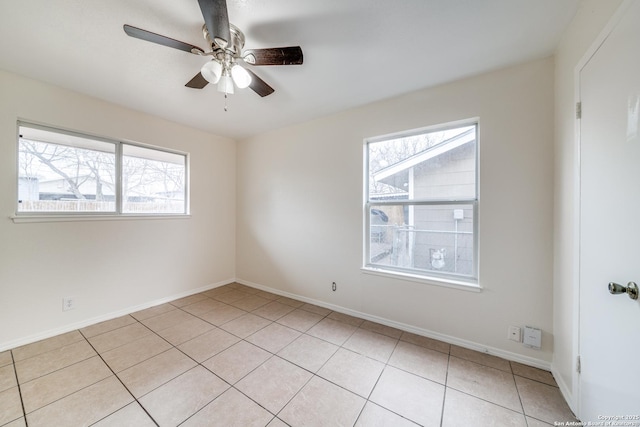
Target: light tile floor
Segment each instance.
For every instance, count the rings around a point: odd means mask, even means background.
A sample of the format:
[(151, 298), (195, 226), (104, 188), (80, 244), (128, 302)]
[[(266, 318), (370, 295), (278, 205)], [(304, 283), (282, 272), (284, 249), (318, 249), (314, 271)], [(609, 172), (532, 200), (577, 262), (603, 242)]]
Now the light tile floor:
[(575, 421), (551, 374), (545, 371), (459, 347), (234, 283), (92, 326), (0, 353), (0, 426), (90, 426), (270, 426), (511, 426), (536, 427), (552, 425), (556, 421)]

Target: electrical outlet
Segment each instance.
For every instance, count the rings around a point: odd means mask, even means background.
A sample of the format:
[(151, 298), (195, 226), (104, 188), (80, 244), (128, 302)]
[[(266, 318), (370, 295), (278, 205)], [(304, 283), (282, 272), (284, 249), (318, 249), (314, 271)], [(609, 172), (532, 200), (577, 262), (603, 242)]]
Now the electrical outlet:
[(509, 326), (508, 329), (508, 339), (517, 342), (521, 342), (521, 328), (516, 326)]
[(68, 311), (74, 309), (75, 309), (75, 297), (64, 297), (63, 300), (63, 305), (62, 310), (64, 311)]

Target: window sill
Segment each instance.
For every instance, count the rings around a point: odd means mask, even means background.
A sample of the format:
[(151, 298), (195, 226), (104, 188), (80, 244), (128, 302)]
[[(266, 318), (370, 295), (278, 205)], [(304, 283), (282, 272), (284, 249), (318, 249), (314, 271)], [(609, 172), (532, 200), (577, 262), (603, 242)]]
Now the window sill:
[(433, 277), (428, 277), (393, 271), (370, 267), (362, 267), (361, 270), (363, 273), (403, 280), (450, 288), (472, 292), (482, 292), (482, 287), (478, 284), (469, 282)]
[(93, 214), (89, 215), (85, 214), (51, 214), (47, 215), (29, 214), (24, 215), (14, 215), (9, 218), (15, 223), (35, 223), (58, 222), (98, 221), (111, 221), (134, 220), (147, 220), (188, 219), (192, 216), (189, 214), (128, 214)]

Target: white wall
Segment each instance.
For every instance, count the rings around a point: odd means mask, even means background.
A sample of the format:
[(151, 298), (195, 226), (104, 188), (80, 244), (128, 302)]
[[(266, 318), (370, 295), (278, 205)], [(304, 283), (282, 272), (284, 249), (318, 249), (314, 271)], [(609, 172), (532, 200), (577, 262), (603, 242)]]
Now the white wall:
[[(235, 270), (235, 141), (215, 136), (43, 83), (0, 71), (0, 351), (42, 337), (160, 300), (193, 292), (198, 289), (234, 279)], [(16, 122), (17, 118), (111, 138), (120, 138), (185, 151), (191, 153), (191, 219), (27, 223), (14, 224), (10, 218), (15, 212), (16, 188)], [(77, 309), (62, 313), (62, 298), (66, 296), (75, 296)]]
[(573, 20), (567, 29), (556, 51), (555, 82), (555, 139), (554, 238), (554, 319), (555, 350), (553, 361), (553, 372), (569, 404), (574, 408), (575, 367), (577, 339), (574, 335), (577, 310), (574, 285), (578, 272), (575, 268), (575, 198), (576, 161), (575, 108), (575, 73), (578, 63), (607, 23), (622, 0), (583, 0)]
[[(237, 277), (246, 283), (253, 283), (401, 324), (429, 334), (486, 348), (493, 352), (549, 367), (553, 350), (552, 290), (553, 210), (553, 59), (547, 58), (380, 102), (306, 123), (281, 129), (239, 142), (237, 176)], [(477, 293), (362, 273), (362, 231), (363, 138), (473, 117), (480, 117), (480, 282), (484, 290)], [(508, 325), (530, 325), (543, 329), (543, 349), (537, 351), (506, 339)], [(331, 292), (331, 281), (337, 281), (337, 292)]]

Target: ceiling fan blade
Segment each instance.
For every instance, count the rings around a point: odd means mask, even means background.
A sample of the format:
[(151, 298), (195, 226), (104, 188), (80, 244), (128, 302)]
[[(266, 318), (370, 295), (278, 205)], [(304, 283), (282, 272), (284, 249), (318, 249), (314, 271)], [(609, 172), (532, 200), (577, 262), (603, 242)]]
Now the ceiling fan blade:
[(302, 49), (298, 46), (292, 46), (290, 47), (269, 48), (263, 49), (250, 49), (244, 51), (243, 58), (246, 62), (252, 65), (298, 65), (303, 63), (303, 54)]
[(200, 72), (194, 76), (194, 77), (184, 86), (196, 89), (201, 89), (205, 87), (209, 82), (205, 79), (201, 73)]
[(204, 53), (202, 49), (196, 46), (183, 42), (164, 36), (145, 30), (125, 24), (123, 27), (126, 34), (132, 37), (177, 49), (187, 52), (197, 54), (197, 52)]
[(252, 90), (262, 97), (267, 96), (274, 92), (274, 89), (270, 86), (263, 80), (250, 70), (246, 70), (251, 76), (251, 82), (249, 86)]
[(226, 0), (198, 0), (199, 5), (208, 31), (211, 38), (217, 45), (225, 49), (231, 41), (230, 31)]

